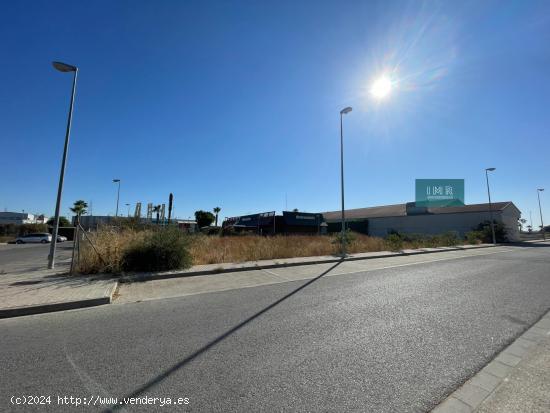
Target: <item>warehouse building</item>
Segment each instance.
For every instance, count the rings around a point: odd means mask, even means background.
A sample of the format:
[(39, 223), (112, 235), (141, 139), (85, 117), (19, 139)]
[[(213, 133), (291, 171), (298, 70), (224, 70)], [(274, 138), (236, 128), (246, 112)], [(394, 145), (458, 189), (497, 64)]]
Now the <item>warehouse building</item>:
[[(384, 237), (393, 232), (415, 234), (438, 234), (450, 231), (456, 231), (461, 236), (475, 228), (481, 223), (490, 220), (489, 203), (442, 207), (416, 207), (414, 201), (410, 203), (345, 210), (346, 226), (355, 231), (373, 236)], [(493, 219), (506, 227), (507, 236), (510, 241), (519, 240), (519, 232), (518, 221), (521, 215), (520, 211), (511, 201), (492, 203)], [(329, 232), (340, 231), (341, 211), (323, 212), (323, 218), (328, 223)]]

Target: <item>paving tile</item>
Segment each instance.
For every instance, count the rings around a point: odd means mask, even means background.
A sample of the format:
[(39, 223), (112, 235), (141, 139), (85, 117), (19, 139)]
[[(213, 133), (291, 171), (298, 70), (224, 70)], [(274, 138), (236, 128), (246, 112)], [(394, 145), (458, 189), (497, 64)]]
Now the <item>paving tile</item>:
[(516, 366), (521, 360), (521, 357), (519, 357), (505, 351), (498, 356), (497, 356), (495, 360), (512, 367)]
[(466, 383), (455, 392), (453, 396), (469, 405), (474, 408), (478, 406), (490, 393), (490, 392), (480, 387), (470, 384)]
[(481, 371), (472, 378), (468, 383), (482, 388), (488, 391), (492, 391), (501, 383), (502, 379), (491, 374)]
[(432, 413), (470, 413), (474, 410), (469, 405), (451, 396), (433, 410), (432, 409)]
[(498, 361), (493, 361), (487, 365), (483, 370), (488, 373), (501, 378), (504, 378), (508, 376), (512, 369), (512, 367), (506, 365)]
[(528, 350), (524, 347), (522, 347), (514, 343), (504, 350), (508, 353), (522, 358), (523, 357), (527, 354)]

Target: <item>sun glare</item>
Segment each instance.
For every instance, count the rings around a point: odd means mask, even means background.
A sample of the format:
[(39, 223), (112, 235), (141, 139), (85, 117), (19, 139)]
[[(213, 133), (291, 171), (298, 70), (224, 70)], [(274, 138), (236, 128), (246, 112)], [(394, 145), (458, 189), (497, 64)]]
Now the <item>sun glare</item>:
[(387, 75), (383, 75), (374, 81), (371, 87), (370, 92), (374, 98), (381, 99), (387, 96), (391, 92), (393, 85), (391, 79)]

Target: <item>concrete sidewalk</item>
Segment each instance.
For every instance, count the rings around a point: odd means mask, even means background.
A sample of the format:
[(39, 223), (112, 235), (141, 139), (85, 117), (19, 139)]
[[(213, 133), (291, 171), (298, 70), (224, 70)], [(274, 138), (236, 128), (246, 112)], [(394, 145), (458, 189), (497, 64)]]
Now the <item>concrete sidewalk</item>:
[[(39, 253), (29, 259), (15, 261), (3, 264), (0, 276), (0, 318), (5, 318), (85, 307), (110, 303), (117, 285), (117, 280), (107, 278), (101, 279), (97, 278), (69, 277), (63, 274), (68, 274), (70, 258), (70, 248), (60, 248), (56, 256), (57, 262), (55, 270), (48, 270), (46, 257), (47, 251), (43, 246), (35, 246)], [(22, 253), (35, 247), (24, 245), (24, 249), (18, 248), (14, 251)], [(6, 246), (2, 249), (7, 252), (12, 246)]]
[(517, 413), (521, 412), (538, 413), (550, 413), (550, 312), (549, 312), (505, 349), (491, 362), (454, 392), (447, 399), (434, 409), (432, 413)]

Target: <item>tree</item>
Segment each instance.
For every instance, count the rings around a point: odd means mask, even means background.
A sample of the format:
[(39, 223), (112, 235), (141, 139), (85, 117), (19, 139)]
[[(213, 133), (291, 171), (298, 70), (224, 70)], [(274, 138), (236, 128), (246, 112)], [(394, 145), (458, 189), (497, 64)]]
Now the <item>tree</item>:
[(215, 217), (211, 212), (200, 210), (199, 210), (195, 212), (195, 218), (197, 222), (198, 227), (200, 228), (208, 226), (210, 226), (215, 219)]
[[(60, 216), (59, 219), (59, 226), (62, 227), (68, 227), (72, 226), (69, 220), (66, 218), (62, 216)], [(55, 224), (55, 217), (50, 217), (52, 218), (49, 218), (46, 224), (49, 226), (53, 227)]]
[(80, 217), (81, 215), (86, 213), (87, 211), (88, 204), (83, 200), (78, 200), (74, 202), (73, 207), (70, 208), (71, 211), (77, 215), (77, 223), (81, 222), (80, 221)]
[(161, 208), (161, 205), (157, 205), (155, 206), (154, 206), (152, 211), (155, 213), (156, 213), (156, 222), (158, 225), (159, 221), (159, 216)]
[(299, 212), (298, 208), (294, 208), (293, 211), (294, 212)]
[(221, 208), (219, 207), (215, 207), (213, 210), (213, 211), (215, 214), (215, 225), (217, 228), (218, 224), (218, 215), (221, 210)]
[[(490, 223), (489, 219), (479, 224), (474, 230), (481, 232), (482, 240), (487, 243), (492, 242), (492, 232)], [(507, 232), (506, 228), (503, 223), (495, 220), (493, 220), (496, 242), (507, 242)]]
[(519, 229), (521, 233), (523, 230), (523, 225), (528, 221), (525, 219), (519, 219)]

